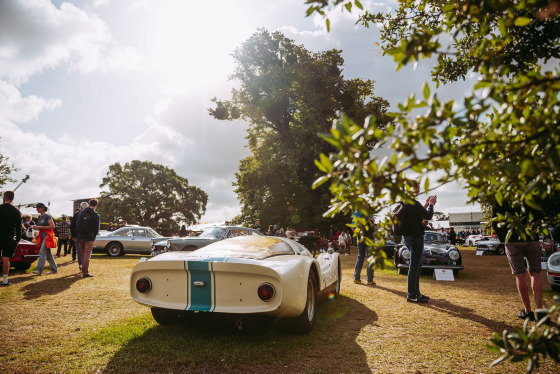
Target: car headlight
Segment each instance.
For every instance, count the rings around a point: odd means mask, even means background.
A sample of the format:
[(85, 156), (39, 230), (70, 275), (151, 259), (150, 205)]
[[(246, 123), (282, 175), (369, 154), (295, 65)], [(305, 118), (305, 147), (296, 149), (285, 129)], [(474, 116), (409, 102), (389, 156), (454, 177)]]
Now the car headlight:
[(453, 260), (455, 261), (459, 259), (460, 257), (460, 256), (459, 252), (455, 250), (451, 250), (449, 253), (449, 257)]
[(556, 268), (560, 268), (560, 252), (556, 252), (551, 255), (548, 260), (547, 263), (548, 268), (554, 267)]
[(402, 249), (401, 255), (405, 260), (409, 260), (410, 258), (410, 251), (408, 249), (404, 249), (403, 251)]

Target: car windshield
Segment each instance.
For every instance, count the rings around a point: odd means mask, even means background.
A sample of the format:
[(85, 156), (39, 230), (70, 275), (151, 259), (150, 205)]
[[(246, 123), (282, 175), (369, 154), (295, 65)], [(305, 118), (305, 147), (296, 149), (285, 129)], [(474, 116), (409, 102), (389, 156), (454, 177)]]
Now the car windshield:
[(424, 239), (425, 241), (434, 242), (439, 242), (444, 243), (445, 241), (442, 235), (440, 234), (428, 232), (426, 233), (425, 234)]
[(203, 231), (199, 236), (202, 237), (209, 237), (216, 238), (223, 237), (225, 234), (226, 230), (225, 228), (217, 227), (211, 227), (213, 228), (208, 228)]
[(256, 259), (262, 259), (279, 255), (294, 255), (295, 253), (292, 247), (277, 237), (259, 236), (240, 236), (235, 238), (217, 242), (202, 248), (193, 252), (191, 257), (238, 257)]
[(147, 229), (148, 236), (155, 238), (162, 238), (163, 236), (158, 233), (154, 230), (150, 228)]

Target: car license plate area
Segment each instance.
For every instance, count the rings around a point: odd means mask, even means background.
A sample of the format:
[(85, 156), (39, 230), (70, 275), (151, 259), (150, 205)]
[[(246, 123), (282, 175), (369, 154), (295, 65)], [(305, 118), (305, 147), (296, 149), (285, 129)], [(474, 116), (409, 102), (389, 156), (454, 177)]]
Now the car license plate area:
[[(245, 313), (248, 312), (263, 312), (276, 309), (280, 302), (281, 298), (281, 291), (279, 282), (273, 277), (260, 274), (253, 274), (234, 272), (215, 272), (216, 311)], [(275, 288), (275, 296), (270, 301), (266, 302), (260, 299), (258, 295), (258, 287), (264, 283), (269, 283)]]

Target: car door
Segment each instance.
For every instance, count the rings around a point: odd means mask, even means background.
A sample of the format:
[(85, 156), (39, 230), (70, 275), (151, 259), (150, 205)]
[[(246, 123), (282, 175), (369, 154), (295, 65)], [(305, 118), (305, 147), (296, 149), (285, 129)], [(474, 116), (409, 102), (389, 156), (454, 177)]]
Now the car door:
[(132, 241), (132, 250), (136, 252), (143, 253), (151, 253), (151, 248), (150, 241), (151, 237), (147, 235), (146, 229), (140, 228), (136, 228), (131, 230), (133, 234)]

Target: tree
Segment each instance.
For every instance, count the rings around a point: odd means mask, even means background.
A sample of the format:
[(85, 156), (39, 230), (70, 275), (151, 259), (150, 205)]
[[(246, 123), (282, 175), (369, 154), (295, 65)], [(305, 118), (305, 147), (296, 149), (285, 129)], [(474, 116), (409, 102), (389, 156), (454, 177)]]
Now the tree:
[[(372, 117), (362, 126), (344, 116), (324, 138), (337, 148), (337, 152), (321, 158), (317, 163), (324, 173), (314, 186), (330, 182), (334, 198), (329, 215), (357, 208), (367, 213), (377, 213), (388, 203), (411, 198), (412, 172), (423, 174), (430, 170), (444, 171), (437, 184), (461, 180), (465, 183), (471, 201), (491, 206), (506, 201), (516, 206), (525, 205), (544, 214), (537, 215), (528, 210), (506, 217), (498, 215), (497, 221), (509, 220), (513, 229), (524, 231), (528, 235), (538, 231), (546, 232), (551, 223), (560, 221), (560, 155), (559, 106), (560, 80), (557, 61), (560, 56), (560, 2), (549, 0), (487, 0), (451, 1), (403, 0), (394, 14), (362, 14), (359, 20), (367, 28), (372, 22), (383, 25), (381, 36), (385, 53), (394, 57), (398, 67), (434, 56), (438, 58), (432, 72), (432, 79), (437, 85), (466, 78), (469, 72), (479, 76), (461, 105), (451, 101), (442, 101), (424, 84), (422, 99), (410, 96), (393, 115), (395, 121), (383, 131), (379, 130), (376, 119)], [(503, 340), (493, 339), (497, 351), (507, 353), (500, 359), (527, 360), (529, 372), (538, 366), (539, 357), (548, 355), (558, 362), (560, 346), (557, 328), (549, 333), (532, 331), (520, 345), (515, 339), (524, 339), (524, 334), (503, 334)], [(362, 8), (360, 1), (312, 1), (307, 15), (332, 7)], [(370, 154), (363, 145), (373, 139), (395, 150), (393, 157), (381, 160)], [(423, 108), (427, 113), (412, 117), (411, 111)], [(424, 189), (430, 190), (430, 180), (425, 178)], [(421, 151), (421, 146), (427, 147), (427, 152)]]
[(121, 219), (147, 226), (168, 228), (183, 223), (188, 225), (196, 223), (205, 212), (208, 197), (204, 191), (197, 187), (189, 185), (187, 179), (177, 175), (175, 171), (165, 166), (146, 161), (135, 160), (123, 166), (118, 162), (109, 166), (109, 170), (99, 187), (107, 187), (108, 191), (101, 192), (98, 211), (105, 221), (117, 221)]
[(376, 113), (381, 128), (388, 120), (385, 114), (388, 102), (373, 95), (374, 81), (357, 79), (345, 80), (342, 75), (343, 60), (339, 50), (335, 50), (313, 53), (278, 32), (271, 33), (261, 28), (232, 53), (236, 63), (235, 72), (231, 78), (240, 82), (240, 88), (232, 90), (232, 100), (225, 101), (214, 99), (216, 107), (208, 110), (213, 117), (223, 120), (242, 119), (250, 123), (247, 138), (252, 155), (241, 161), (234, 186), (242, 207), (241, 217), (235, 219), (250, 224), (258, 217), (263, 222), (276, 223), (286, 226), (326, 229), (332, 226), (343, 226), (345, 219), (340, 217), (335, 220), (326, 219), (321, 215), (330, 203), (330, 194), (326, 187), (311, 190), (311, 185), (319, 175), (313, 161), (320, 153), (334, 151), (333, 147), (319, 138), (317, 133), (328, 131), (330, 124), (340, 113), (344, 112), (357, 121), (363, 121), (367, 114)]
[(14, 165), (9, 163), (9, 158), (6, 156), (0, 153), (0, 187), (4, 186), (6, 183), (11, 182), (15, 182), (15, 180), (14, 179), (10, 177), (11, 173), (17, 171), (18, 169), (14, 167)]

